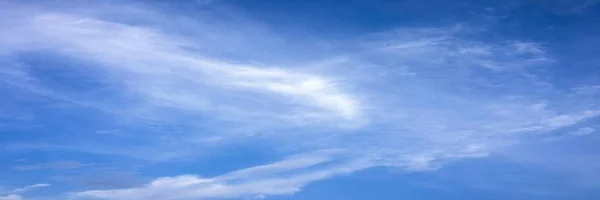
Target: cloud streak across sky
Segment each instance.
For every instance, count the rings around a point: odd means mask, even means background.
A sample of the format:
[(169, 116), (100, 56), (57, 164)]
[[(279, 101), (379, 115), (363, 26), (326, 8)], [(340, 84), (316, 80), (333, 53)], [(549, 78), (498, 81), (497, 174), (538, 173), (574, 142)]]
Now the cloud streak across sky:
[[(600, 108), (582, 85), (556, 86), (550, 73), (560, 62), (543, 43), (512, 38), (481, 38), (490, 32), (485, 28), (452, 24), (441, 27), (400, 27), (349, 38), (299, 38), (278, 32), (242, 14), (227, 14), (224, 18), (219, 11), (206, 9), (192, 17), (133, 2), (111, 5), (42, 7), (8, 2), (1, 5), (7, 9), (0, 12), (2, 26), (11, 26), (0, 30), (0, 53), (2, 64), (2, 93), (11, 96), (1, 101), (2, 119), (36, 123), (36, 112), (47, 107), (80, 114), (94, 121), (90, 130), (55, 135), (47, 140), (13, 142), (2, 140), (3, 152), (47, 151), (73, 151), (103, 157), (124, 157), (123, 166), (137, 161), (165, 163), (180, 159), (198, 159), (250, 142), (271, 150), (279, 160), (206, 178), (199, 174), (184, 172), (157, 177), (145, 184), (128, 188), (74, 191), (62, 191), (62, 195), (75, 199), (170, 199), (174, 200), (257, 197), (294, 194), (310, 183), (374, 167), (390, 167), (408, 171), (434, 170), (461, 159), (483, 157), (519, 142), (526, 137), (537, 137), (587, 121), (600, 115)], [(572, 129), (573, 135), (584, 135), (594, 128)], [(112, 134), (97, 134), (115, 128)], [(14, 195), (0, 198), (20, 199)]]

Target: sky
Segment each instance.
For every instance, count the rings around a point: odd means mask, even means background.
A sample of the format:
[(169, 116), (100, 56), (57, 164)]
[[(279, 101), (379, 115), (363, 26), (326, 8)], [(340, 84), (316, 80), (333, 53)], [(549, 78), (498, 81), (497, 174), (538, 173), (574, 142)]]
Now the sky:
[(600, 0), (479, 0), (319, 1), (181, 0), (175, 1), (143, 0), (25, 0), (0, 0), (0, 200), (197, 200), (201, 199), (346, 200), (448, 199), (472, 200), (487, 199), (510, 200), (528, 199), (585, 200), (600, 199), (600, 58)]

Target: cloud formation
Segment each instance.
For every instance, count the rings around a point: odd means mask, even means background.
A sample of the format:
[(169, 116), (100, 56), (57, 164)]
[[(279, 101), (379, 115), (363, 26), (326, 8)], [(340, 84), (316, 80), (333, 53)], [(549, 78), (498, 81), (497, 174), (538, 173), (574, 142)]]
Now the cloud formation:
[(15, 194), (22, 193), (33, 190), (38, 188), (47, 187), (51, 185), (49, 184), (36, 184), (22, 188), (15, 189), (8, 192), (7, 193), (11, 194)]
[(180, 200), (214, 198), (259, 198), (268, 195), (288, 195), (298, 192), (302, 187), (311, 182), (326, 179), (333, 176), (351, 173), (363, 169), (368, 168), (371, 164), (365, 161), (340, 162), (332, 160), (332, 155), (339, 154), (338, 151), (323, 151), (293, 156), (287, 159), (270, 164), (234, 171), (220, 176), (209, 178), (204, 178), (193, 175), (182, 175), (171, 177), (164, 177), (158, 178), (147, 184), (137, 188), (106, 190), (97, 190), (78, 192), (70, 195), (76, 199), (149, 199)]
[(30, 165), (21, 165), (13, 167), (16, 170), (22, 171), (39, 170), (47, 169), (56, 170), (61, 170), (74, 169), (79, 168), (85, 166), (85, 164), (77, 162), (71, 161), (56, 161), (54, 162), (38, 163)]
[[(41, 98), (49, 105), (62, 104), (94, 110), (117, 122), (121, 134), (80, 134), (80, 138), (45, 144), (8, 144), (6, 149), (58, 149), (166, 162), (174, 158), (190, 157), (250, 138), (278, 151), (283, 160), (270, 164), (247, 168), (208, 178), (190, 174), (159, 177), (141, 187), (73, 192), (69, 196), (76, 198), (117, 199), (164, 199), (233, 198), (293, 194), (311, 182), (376, 166), (396, 167), (409, 171), (433, 170), (455, 160), (485, 156), (520, 141), (520, 137), (563, 129), (600, 115), (597, 104), (570, 106), (573, 102), (560, 96), (576, 94), (581, 102), (588, 102), (590, 87), (578, 87), (565, 92), (555, 89), (546, 69), (553, 67), (555, 60), (542, 43), (512, 39), (487, 40), (478, 36), (486, 33), (466, 26), (399, 28), (345, 41), (328, 40), (329, 45), (352, 46), (326, 55), (316, 55), (330, 50), (317, 45), (300, 50), (289, 50), (303, 42), (314, 44), (321, 41), (294, 41), (260, 26), (257, 21), (232, 19), (196, 20), (140, 7), (124, 20), (111, 18), (105, 13), (90, 12), (85, 9), (47, 9), (13, 6), (16, 11), (2, 11), (0, 22), (13, 25), (13, 29), (0, 29), (0, 55), (7, 64), (0, 76), (8, 86), (1, 91), (14, 93), (15, 97), (0, 107), (27, 107), (19, 104), (18, 99)], [(54, 58), (59, 64), (35, 64), (35, 60)], [(37, 165), (16, 168), (22, 170), (40, 169)], [(124, 13), (116, 7), (105, 12)], [(314, 55), (299, 55), (313, 50)], [(267, 50), (267, 56), (256, 53)], [(309, 57), (320, 57), (316, 62)], [(214, 14), (208, 11), (201, 16)], [(94, 141), (110, 141), (99, 144)]]
[(12, 194), (10, 195), (4, 196), (0, 196), (0, 200), (22, 200), (23, 198), (19, 195)]
[(594, 128), (588, 127), (583, 127), (581, 128), (580, 128), (575, 131), (571, 132), (572, 135), (580, 136), (585, 135), (592, 134), (595, 130)]
[(33, 191), (40, 188), (49, 187), (50, 185), (51, 184), (39, 183), (37, 184), (36, 184), (28, 186), (21, 188), (14, 189), (6, 192), (0, 192), (0, 200), (20, 200), (24, 199), (22, 195), (21, 194)]

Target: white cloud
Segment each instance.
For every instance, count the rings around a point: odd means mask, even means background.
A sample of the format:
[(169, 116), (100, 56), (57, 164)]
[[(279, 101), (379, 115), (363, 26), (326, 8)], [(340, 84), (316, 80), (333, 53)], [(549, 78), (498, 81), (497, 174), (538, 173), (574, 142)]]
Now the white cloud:
[[(26, 35), (22, 37), (31, 37), (47, 41), (41, 46), (32, 45), (28, 48), (33, 49), (48, 47), (61, 49), (62, 53), (82, 59), (90, 59), (102, 64), (105, 82), (111, 85), (124, 86), (128, 91), (141, 96), (145, 102), (158, 106), (172, 107), (177, 109), (207, 112), (226, 112), (222, 115), (234, 114), (219, 104), (219, 97), (234, 92), (246, 93), (253, 92), (280, 95), (288, 98), (291, 104), (299, 107), (301, 114), (314, 113), (305, 117), (318, 116), (325, 119), (343, 119), (350, 120), (360, 118), (360, 101), (346, 92), (333, 80), (327, 77), (284, 68), (238, 64), (195, 55), (182, 47), (185, 43), (194, 42), (162, 34), (151, 29), (137, 27), (73, 15), (49, 14), (40, 14), (25, 20), (26, 25), (21, 27), (23, 32), (31, 34), (35, 31), (35, 35)], [(253, 105), (245, 99), (233, 99), (250, 105), (236, 108), (249, 113), (257, 111), (248, 110)], [(282, 111), (278, 117), (287, 118), (295, 111)], [(17, 41), (26, 40), (20, 37)], [(13, 30), (8, 33), (19, 32)]]
[[(134, 158), (163, 160), (209, 152), (228, 142), (251, 138), (253, 143), (265, 141), (284, 155), (327, 149), (343, 150), (304, 154), (270, 164), (240, 170), (209, 178), (185, 175), (158, 178), (144, 186), (125, 189), (84, 191), (72, 195), (105, 199), (182, 199), (254, 196), (292, 194), (311, 182), (375, 166), (391, 166), (413, 171), (432, 170), (454, 160), (481, 157), (518, 142), (521, 136), (555, 130), (597, 117), (600, 111), (594, 110), (596, 103), (572, 107), (578, 99), (562, 99), (559, 90), (552, 90), (552, 83), (544, 78), (541, 67), (552, 68), (551, 53), (534, 42), (503, 42), (473, 39), (474, 31), (467, 28), (414, 28), (393, 30), (349, 42), (352, 49), (321, 55), (303, 55), (299, 53), (324, 52), (318, 45), (291, 50), (295, 43), (312, 44), (318, 42), (292, 38), (282, 46), (273, 41), (283, 37), (266, 30), (256, 30), (257, 24), (249, 20), (242, 22), (189, 20), (181, 20), (177, 17), (157, 17), (147, 11), (137, 17), (147, 20), (143, 25), (134, 25), (89, 14), (66, 11), (54, 12), (34, 10), (32, 15), (0, 19), (16, 25), (10, 30), (0, 29), (0, 52), (4, 59), (16, 62), (1, 76), (20, 92), (25, 91), (55, 100), (98, 109), (126, 125), (143, 129), (128, 137), (136, 144), (80, 142), (75, 144), (15, 145), (9, 147), (57, 149), (129, 156)], [(42, 82), (53, 77), (42, 77), (27, 73), (34, 69), (11, 56), (30, 51), (48, 51), (67, 59), (87, 63), (73, 68), (87, 80), (96, 81), (100, 86), (88, 88), (55, 87)], [(163, 125), (182, 126), (186, 129), (179, 134), (144, 127), (147, 122), (151, 127)], [(95, 134), (95, 137), (124, 137), (127, 131), (122, 134)], [(342, 42), (332, 39), (327, 43), (343, 46)], [(311, 56), (321, 58), (321, 62), (304, 58)], [(61, 65), (48, 67), (74, 70)], [(190, 33), (185, 30), (203, 30)], [(268, 52), (268, 56), (256, 52)]]
[(513, 45), (518, 53), (526, 53), (540, 55), (544, 54), (545, 52), (540, 45), (535, 43), (529, 42), (524, 42), (516, 41), (518, 42), (513, 42), (512, 46)]
[[(87, 71), (93, 71), (86, 80), (99, 82), (101, 88), (96, 88), (83, 93), (69, 89), (59, 89), (48, 87), (37, 78), (23, 72), (31, 69), (15, 65), (20, 77), (8, 76), (22, 80), (28, 84), (14, 84), (19, 88), (40, 93), (47, 97), (105, 111), (121, 118), (132, 118), (147, 121), (156, 121), (160, 124), (177, 122), (183, 115), (187, 118), (209, 118), (220, 123), (229, 123), (234, 125), (222, 127), (222, 131), (200, 135), (185, 135), (194, 138), (186, 141), (202, 141), (206, 138), (220, 138), (241, 137), (252, 131), (264, 134), (277, 134), (276, 130), (318, 125), (342, 128), (349, 127), (359, 127), (366, 124), (361, 99), (346, 88), (343, 80), (299, 69), (291, 69), (287, 66), (269, 66), (262, 64), (236, 62), (217, 57), (208, 57), (187, 49), (191, 46), (205, 46), (199, 40), (169, 35), (153, 29), (69, 14), (50, 13), (41, 13), (21, 18), (22, 24), (11, 31), (1, 31), (0, 35), (10, 35), (11, 40), (1, 42), (12, 44), (4, 51), (33, 51), (51, 49), (69, 58), (93, 63)], [(91, 152), (130, 152), (115, 147), (87, 150)], [(157, 141), (156, 137), (140, 137), (155, 145), (164, 141)], [(82, 150), (96, 145), (82, 144)], [(173, 157), (188, 152), (175, 152)]]
[(338, 175), (351, 173), (369, 167), (371, 163), (357, 161), (342, 163), (331, 161), (331, 152), (328, 151), (296, 156), (271, 164), (249, 168), (231, 172), (224, 175), (211, 178), (202, 178), (195, 175), (183, 175), (172, 177), (162, 177), (140, 187), (134, 188), (107, 190), (95, 190), (79, 192), (70, 195), (76, 198), (107, 199), (126, 199), (130, 200), (147, 199), (184, 200), (222, 198), (262, 197), (268, 195), (289, 195), (297, 192), (308, 183)]
[(586, 135), (593, 133), (595, 130), (594, 128), (588, 127), (584, 127), (580, 128), (575, 131), (571, 132), (572, 136), (573, 135), (579, 136)]
[(36, 184), (28, 186), (21, 188), (19, 188), (4, 192), (0, 192), (0, 200), (21, 200), (25, 199), (21, 194), (33, 191), (34, 190), (45, 187), (49, 187), (50, 185), (51, 184), (39, 183), (37, 184)]
[[(327, 126), (381, 131), (374, 135), (366, 135), (358, 142), (335, 136), (327, 136), (338, 140), (335, 145), (353, 149), (362, 142), (370, 142), (373, 148), (396, 149), (397, 144), (407, 144), (408, 148), (399, 153), (419, 156), (424, 148), (429, 149), (424, 153), (438, 155), (451, 146), (468, 146), (474, 144), (503, 144), (507, 133), (547, 130), (567, 126), (597, 115), (595, 111), (557, 115), (547, 111), (547, 106), (532, 111), (520, 109), (530, 105), (529, 100), (508, 100), (501, 96), (510, 93), (526, 94), (531, 91), (539, 93), (537, 86), (520, 72), (527, 66), (545, 64), (537, 61), (547, 56), (543, 49), (531, 42), (500, 43), (470, 40), (457, 29), (399, 29), (368, 40), (364, 52), (327, 66), (338, 74), (291, 67), (298, 64), (276, 66), (237, 61), (188, 49), (203, 46), (206, 32), (193, 37), (169, 34), (154, 28), (137, 26), (80, 15), (55, 12), (40, 12), (16, 21), (23, 22), (13, 30), (0, 32), (6, 39), (1, 42), (10, 44), (3, 51), (19, 52), (25, 50), (51, 49), (70, 58), (93, 63), (88, 71), (98, 72), (89, 78), (100, 80), (103, 88), (110, 88), (110, 96), (98, 91), (90, 96), (81, 95), (79, 91), (48, 89), (31, 75), (20, 73), (16, 78), (29, 80), (24, 89), (46, 91), (48, 95), (104, 109), (117, 116), (128, 115), (145, 119), (155, 117), (168, 120), (170, 116), (189, 114), (232, 122), (235, 126), (217, 128), (224, 131), (205, 135), (204, 138), (220, 138), (226, 140), (231, 127), (246, 131), (269, 132), (276, 138), (302, 138), (304, 133), (277, 135), (277, 130), (288, 130), (292, 128)], [(414, 76), (395, 75), (391, 70), (400, 65), (405, 66)], [(226, 32), (219, 27), (201, 23), (189, 25)], [(109, 148), (93, 152), (132, 152)], [(369, 82), (371, 77), (382, 72), (389, 75)], [(153, 147), (158, 143), (151, 137), (144, 137)], [(318, 132), (347, 131), (338, 129), (319, 129)], [(329, 148), (327, 142), (310, 148)], [(407, 143), (404, 137), (412, 138), (417, 142)], [(535, 54), (535, 61), (523, 53)], [(356, 66), (371, 66), (365, 69)], [(377, 125), (368, 126), (371, 121)], [(434, 151), (428, 146), (436, 146)], [(380, 48), (383, 43), (389, 46)], [(247, 38), (233, 40), (252, 40)]]
[(10, 194), (12, 195), (2, 196), (0, 196), (0, 200), (21, 200), (23, 199), (22, 196), (14, 194)]
[(39, 183), (41, 184), (36, 184), (28, 186), (21, 188), (15, 189), (8, 192), (6, 193), (11, 194), (15, 194), (28, 192), (36, 189), (50, 186), (50, 184), (43, 184)]
[(583, 95), (593, 95), (600, 94), (600, 85), (581, 85), (583, 86), (579, 86), (572, 89), (575, 93)]
[(81, 163), (73, 161), (55, 161), (53, 162), (39, 163), (28, 165), (19, 165), (12, 168), (20, 171), (41, 170), (45, 169), (60, 170), (64, 170), (80, 168), (81, 167), (86, 166), (86, 164)]
[(583, 120), (596, 117), (600, 115), (600, 111), (592, 110), (588, 111), (585, 111), (581, 113), (574, 115), (560, 115), (549, 119), (542, 122), (542, 123), (551, 128), (555, 128), (567, 126), (572, 125)]
[(513, 130), (515, 132), (522, 132), (543, 131), (549, 131), (569, 126), (576, 124), (582, 121), (594, 118), (600, 116), (600, 111), (596, 110), (587, 110), (582, 112), (562, 115), (557, 115), (541, 120), (540, 121), (525, 127), (521, 127)]

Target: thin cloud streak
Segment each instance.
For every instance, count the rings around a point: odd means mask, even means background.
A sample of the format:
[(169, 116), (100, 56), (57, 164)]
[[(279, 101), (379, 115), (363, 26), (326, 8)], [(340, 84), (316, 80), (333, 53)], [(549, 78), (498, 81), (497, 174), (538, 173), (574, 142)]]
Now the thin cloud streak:
[(350, 173), (370, 167), (370, 163), (366, 161), (342, 162), (330, 160), (332, 152), (318, 152), (305, 155), (299, 155), (271, 164), (249, 168), (231, 172), (224, 175), (211, 178), (203, 178), (193, 175), (183, 175), (172, 177), (161, 177), (143, 186), (135, 188), (108, 190), (96, 190), (73, 193), (70, 196), (76, 199), (126, 199), (131, 200), (144, 199), (187, 200), (202, 198), (232, 198), (263, 197), (267, 195), (289, 195), (300, 191), (302, 187), (313, 181), (322, 180), (334, 176)]
[(0, 200), (21, 200), (23, 199), (22, 196), (13, 194), (5, 196), (0, 196)]
[(20, 171), (43, 170), (47, 169), (56, 170), (65, 170), (74, 169), (86, 166), (86, 164), (81, 163), (73, 161), (56, 161), (54, 162), (38, 163), (30, 165), (24, 165), (14, 166), (13, 169)]
[(18, 194), (28, 192), (36, 189), (50, 186), (50, 184), (33, 184), (35, 185), (28, 186), (21, 188), (15, 189), (8, 192), (6, 193), (11, 194)]
[(50, 184), (42, 183), (32, 185), (21, 188), (14, 189), (6, 192), (1, 192), (0, 190), (0, 200), (20, 200), (25, 199), (21, 194), (34, 191), (35, 190), (42, 188), (51, 186)]

